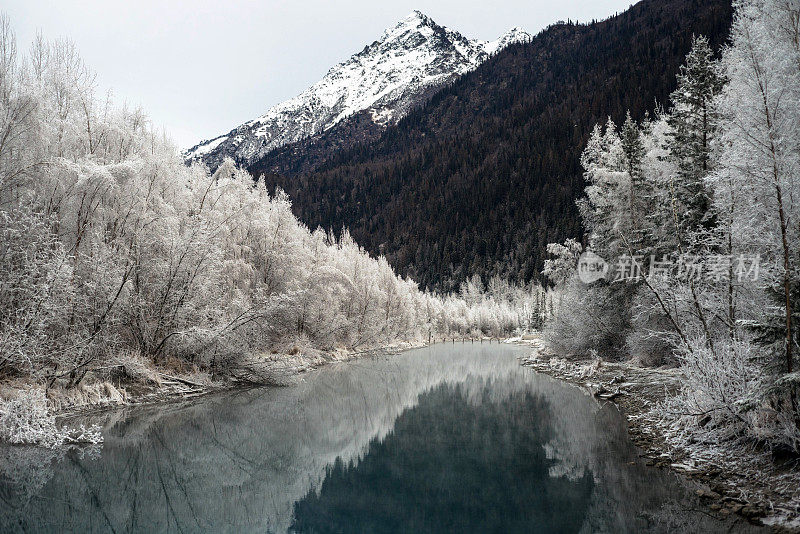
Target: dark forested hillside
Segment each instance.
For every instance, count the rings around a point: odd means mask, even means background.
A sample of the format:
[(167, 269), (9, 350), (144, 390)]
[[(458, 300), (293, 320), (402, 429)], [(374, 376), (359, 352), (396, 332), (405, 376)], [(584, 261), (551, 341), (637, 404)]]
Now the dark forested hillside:
[(295, 212), (309, 225), (336, 229), (348, 226), (356, 240), (374, 253), (383, 252), (394, 266), (426, 286), (448, 290), (474, 273), (528, 280), (537, 276), (544, 261), (546, 244), (582, 234), (574, 201), (585, 187), (578, 157), (594, 124), (611, 117), (620, 122), (628, 108), (636, 119), (665, 102), (676, 84), (675, 77), (695, 34), (705, 34), (716, 47), (726, 40), (731, 18), (730, 0), (644, 0), (616, 17), (589, 25), (561, 24), (543, 31), (531, 43), (513, 45), (445, 89), (376, 140), (337, 153), (314, 171), (294, 176), (268, 173), (274, 166), (269, 156), (250, 168), (255, 174), (265, 173), (268, 188), (283, 187), (293, 199)]

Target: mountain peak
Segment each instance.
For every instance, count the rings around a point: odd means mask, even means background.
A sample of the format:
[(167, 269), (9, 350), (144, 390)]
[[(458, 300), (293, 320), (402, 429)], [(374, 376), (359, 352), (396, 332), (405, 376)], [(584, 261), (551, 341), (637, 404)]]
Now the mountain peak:
[(332, 67), (321, 80), (299, 95), (270, 109), (267, 113), (236, 128), (227, 134), (199, 144), (187, 151), (184, 156), (190, 160), (202, 160), (212, 167), (219, 165), (224, 157), (231, 156), (240, 164), (249, 165), (273, 149), (323, 133), (342, 121), (360, 112), (367, 112), (373, 124), (381, 128), (400, 118), (439, 87), (475, 68), (506, 45), (531, 37), (517, 28), (511, 30), (493, 42), (469, 39), (455, 31), (437, 24), (421, 11), (415, 10), (394, 26), (386, 30), (380, 38), (346, 60)]
[(414, 10), (407, 16), (399, 21), (393, 26), (385, 30), (379, 42), (386, 42), (414, 33), (421, 33), (427, 37), (434, 33), (436, 29), (441, 28), (432, 19), (420, 11)]
[(531, 33), (530, 34), (519, 27), (513, 27), (504, 34), (501, 38), (516, 38), (528, 40), (532, 39)]
[(422, 12), (415, 9), (407, 16), (405, 20), (417, 20), (423, 23), (429, 24), (433, 23), (432, 19)]

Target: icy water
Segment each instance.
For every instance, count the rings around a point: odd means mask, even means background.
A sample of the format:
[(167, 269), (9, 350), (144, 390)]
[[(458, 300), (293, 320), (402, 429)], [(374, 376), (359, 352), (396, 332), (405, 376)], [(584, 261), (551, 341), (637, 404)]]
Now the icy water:
[(746, 532), (752, 528), (742, 521), (716, 522), (694, 498), (694, 488), (668, 472), (644, 466), (626, 435), (624, 420), (612, 404), (600, 404), (581, 390), (521, 367), (517, 360), (527, 349), (512, 346), (459, 344), (445, 345), (327, 367), (306, 376), (296, 386), (265, 388), (213, 396), (188, 404), (122, 410), (93, 419), (105, 427), (106, 441), (102, 448), (55, 458), (47, 451), (23, 448), (0, 448), (0, 531), (49, 532), (410, 532), (504, 533), (525, 532)]

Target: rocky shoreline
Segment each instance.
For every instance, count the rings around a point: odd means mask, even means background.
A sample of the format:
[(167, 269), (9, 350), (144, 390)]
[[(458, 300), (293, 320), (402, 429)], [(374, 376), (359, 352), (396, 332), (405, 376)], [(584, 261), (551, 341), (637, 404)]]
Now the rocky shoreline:
[(731, 449), (725, 456), (699, 458), (670, 444), (666, 438), (662, 422), (652, 415), (652, 408), (660, 403), (671, 393), (679, 390), (682, 376), (679, 369), (651, 369), (624, 362), (607, 362), (599, 360), (568, 360), (549, 353), (541, 340), (531, 336), (516, 342), (532, 347), (532, 355), (521, 359), (522, 364), (536, 371), (590, 390), (599, 402), (614, 402), (627, 418), (630, 438), (642, 451), (641, 455), (648, 465), (671, 470), (696, 481), (701, 485), (698, 495), (703, 503), (707, 504), (711, 513), (721, 519), (737, 515), (753, 523), (768, 526), (776, 532), (789, 533), (800, 533), (800, 465), (797, 461), (780, 463), (754, 444), (752, 450)]

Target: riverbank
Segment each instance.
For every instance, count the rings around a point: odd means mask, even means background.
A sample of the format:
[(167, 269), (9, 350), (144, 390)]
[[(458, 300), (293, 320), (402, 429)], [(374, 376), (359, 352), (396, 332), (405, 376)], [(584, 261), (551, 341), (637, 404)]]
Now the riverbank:
[(754, 444), (749, 448), (730, 447), (722, 453), (703, 455), (674, 446), (666, 438), (665, 421), (654, 408), (680, 389), (682, 378), (679, 368), (650, 369), (623, 362), (607, 362), (599, 360), (566, 360), (549, 352), (543, 342), (534, 336), (525, 339), (514, 340), (532, 347), (532, 354), (522, 360), (522, 364), (537, 371), (590, 390), (600, 402), (615, 402), (626, 417), (631, 440), (640, 448), (648, 464), (660, 468), (669, 469), (700, 482), (705, 487), (698, 493), (714, 515), (723, 518), (735, 514), (755, 523), (771, 526), (778, 532), (800, 533), (800, 466), (797, 459), (777, 459)]
[[(21, 524), (30, 531), (138, 529), (156, 532), (179, 524), (184, 530), (299, 531), (318, 529), (348, 531), (361, 524), (365, 529), (406, 527), (427, 531), (523, 531), (532, 527), (568, 532), (729, 532), (730, 522), (712, 521), (694, 495), (694, 485), (661, 471), (644, 467), (628, 438), (624, 419), (612, 406), (600, 410), (586, 392), (518, 365), (529, 349), (508, 344), (451, 342), (389, 356), (367, 357), (309, 372), (295, 386), (242, 389), (169, 404), (113, 410), (74, 422), (100, 425), (106, 441), (95, 450), (81, 449), (48, 463), (36, 462), (40, 447), (0, 447), (0, 453), (14, 453), (0, 471), (16, 473), (25, 480), (0, 478), (0, 493), (18, 498), (0, 526)], [(732, 532), (756, 534), (739, 520)], [(464, 502), (476, 513), (452, 513)], [(339, 483), (342, 472), (348, 476), (345, 489)]]
[(363, 350), (351, 350), (341, 349), (330, 351), (292, 349), (283, 354), (268, 354), (255, 356), (246, 360), (225, 379), (213, 380), (209, 375), (190, 370), (182, 372), (173, 368), (149, 368), (145, 379), (135, 383), (124, 384), (107, 381), (88, 383), (72, 390), (53, 389), (47, 393), (52, 406), (52, 413), (62, 420), (126, 406), (136, 406), (175, 402), (240, 388), (266, 386), (291, 386), (306, 373), (333, 363), (340, 363), (382, 354), (394, 354), (426, 346), (452, 343), (499, 344), (509, 338), (471, 337), (434, 337), (427, 341), (402, 341)]
[[(193, 400), (206, 395), (232, 390), (257, 386), (288, 386), (297, 382), (306, 373), (330, 364), (344, 362), (380, 354), (390, 354), (425, 346), (424, 342), (397, 342), (364, 350), (346, 350), (324, 351), (292, 347), (284, 353), (264, 354), (248, 358), (224, 377), (213, 377), (209, 374), (190, 367), (144, 365), (135, 362), (126, 369), (124, 364), (120, 364), (118, 371), (103, 379), (93, 379), (90, 375), (81, 385), (71, 388), (56, 386), (49, 388), (46, 393), (50, 413), (63, 423), (73, 418), (125, 407), (174, 403)], [(0, 383), (0, 398), (12, 398), (21, 392), (42, 386), (23, 381)]]

